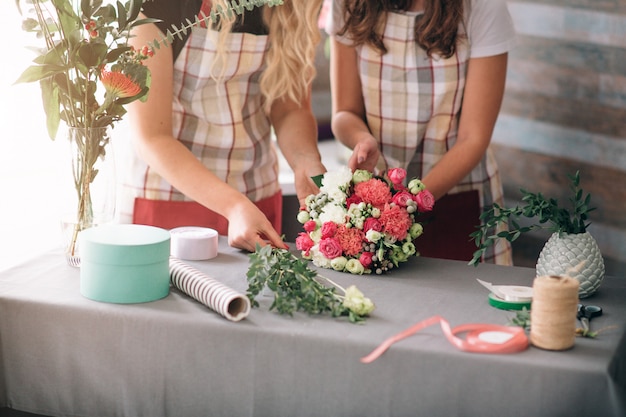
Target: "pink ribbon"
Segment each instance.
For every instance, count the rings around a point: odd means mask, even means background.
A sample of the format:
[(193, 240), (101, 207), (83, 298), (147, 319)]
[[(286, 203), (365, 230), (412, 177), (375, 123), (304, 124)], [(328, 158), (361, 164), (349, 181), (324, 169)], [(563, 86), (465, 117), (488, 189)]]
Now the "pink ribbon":
[[(528, 338), (523, 328), (488, 324), (466, 324), (451, 328), (449, 322), (439, 316), (433, 316), (418, 323), (397, 334), (390, 337), (384, 341), (368, 355), (359, 359), (363, 363), (370, 363), (375, 360), (393, 344), (433, 324), (440, 323), (441, 327), (449, 342), (461, 350), (468, 352), (479, 353), (512, 353), (524, 350), (528, 347), (529, 343)], [(480, 338), (480, 334), (487, 332), (496, 332), (508, 334), (512, 336), (507, 340), (501, 343), (490, 342)], [(467, 332), (465, 340), (456, 335)]]

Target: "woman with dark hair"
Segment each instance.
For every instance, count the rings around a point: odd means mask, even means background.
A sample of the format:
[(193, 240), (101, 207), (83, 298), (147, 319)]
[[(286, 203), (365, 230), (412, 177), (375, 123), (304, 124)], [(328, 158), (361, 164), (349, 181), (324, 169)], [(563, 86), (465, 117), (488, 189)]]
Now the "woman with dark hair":
[[(436, 199), (435, 208), (425, 225), (425, 233), (415, 242), (421, 255), (470, 261), (476, 248), (469, 236), (480, 223), (479, 217), (482, 208), (494, 202), (502, 204), (502, 189), (497, 166), (489, 146), (504, 93), (508, 54), (515, 39), (512, 21), (505, 3), (501, 0), (333, 0), (326, 28), (331, 37), (331, 84), (333, 100), (332, 128), (336, 138), (353, 150), (349, 162), (349, 167), (384, 172), (389, 168), (406, 168), (409, 177), (420, 177)], [(505, 240), (493, 248), (482, 260), (511, 265), (510, 245)]]

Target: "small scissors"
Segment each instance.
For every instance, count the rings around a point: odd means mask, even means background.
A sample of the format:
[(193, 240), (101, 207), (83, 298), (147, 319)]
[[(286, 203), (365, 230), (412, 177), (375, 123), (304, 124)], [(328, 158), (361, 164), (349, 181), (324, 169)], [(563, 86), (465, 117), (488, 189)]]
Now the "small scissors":
[(579, 319), (582, 325), (583, 329), (585, 333), (589, 332), (590, 328), (590, 324), (589, 323), (592, 318), (597, 317), (602, 315), (602, 308), (594, 305), (590, 305), (578, 304), (577, 315), (577, 319)]

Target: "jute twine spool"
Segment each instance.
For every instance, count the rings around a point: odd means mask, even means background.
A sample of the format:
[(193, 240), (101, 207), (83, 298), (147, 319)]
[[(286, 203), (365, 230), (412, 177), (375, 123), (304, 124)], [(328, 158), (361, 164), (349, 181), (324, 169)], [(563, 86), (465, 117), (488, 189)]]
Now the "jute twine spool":
[(533, 298), (531, 308), (531, 321), (530, 340), (533, 345), (540, 348), (550, 350), (563, 350), (571, 348), (575, 341), (576, 319), (579, 283), (576, 279), (566, 276), (551, 276), (539, 276), (534, 279), (533, 286)]

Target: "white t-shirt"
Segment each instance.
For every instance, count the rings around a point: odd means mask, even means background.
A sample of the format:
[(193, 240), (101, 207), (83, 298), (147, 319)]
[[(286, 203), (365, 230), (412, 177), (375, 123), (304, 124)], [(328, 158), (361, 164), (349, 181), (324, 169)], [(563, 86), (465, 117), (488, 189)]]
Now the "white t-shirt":
[[(477, 58), (497, 55), (511, 50), (515, 44), (515, 31), (512, 19), (504, 0), (466, 0), (464, 6), (464, 19), (470, 46), (470, 58)], [(325, 28), (328, 34), (335, 35), (343, 27), (344, 21), (341, 11), (343, 7), (344, 0), (330, 0), (332, 5), (331, 10), (328, 14)], [(350, 40), (343, 36), (336, 39), (342, 43), (351, 44)]]

